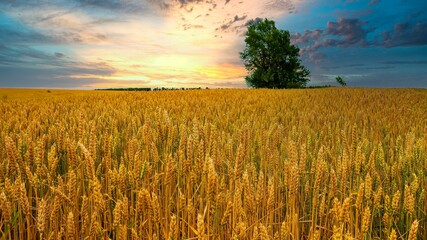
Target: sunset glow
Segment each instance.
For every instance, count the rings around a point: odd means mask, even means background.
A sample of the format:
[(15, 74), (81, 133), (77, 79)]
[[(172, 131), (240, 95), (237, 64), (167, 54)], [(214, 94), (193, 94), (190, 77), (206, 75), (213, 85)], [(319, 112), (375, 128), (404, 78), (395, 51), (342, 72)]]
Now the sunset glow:
[[(422, 37), (427, 35), (427, 17), (425, 13), (416, 13), (416, 9), (422, 9), (425, 3), (407, 3), (404, 9), (393, 9), (399, 0), (386, 1), (271, 0), (249, 1), (219, 0), (200, 1), (194, 0), (130, 0), (126, 1), (110, 0), (11, 1), (7, 0), (0, 3), (0, 74), (0, 87), (104, 88), (102, 87), (246, 87), (244, 80), (246, 72), (239, 58), (239, 53), (244, 47), (244, 35), (249, 21), (258, 18), (267, 18), (275, 20), (279, 28), (291, 30), (293, 42), (300, 46), (303, 61), (311, 71), (312, 84), (327, 84), (337, 75), (342, 75), (355, 85), (377, 86), (392, 86), (397, 83), (403, 86), (426, 86), (425, 82), (427, 58), (427, 41)], [(380, 25), (380, 19), (374, 13), (402, 17), (391, 18), (394, 22)], [(404, 74), (405, 83), (397, 82), (397, 73)], [(399, 64), (402, 60), (406, 69), (399, 69)], [(416, 80), (415, 76), (424, 76), (424, 81)], [(414, 16), (411, 20), (404, 20), (410, 13)]]

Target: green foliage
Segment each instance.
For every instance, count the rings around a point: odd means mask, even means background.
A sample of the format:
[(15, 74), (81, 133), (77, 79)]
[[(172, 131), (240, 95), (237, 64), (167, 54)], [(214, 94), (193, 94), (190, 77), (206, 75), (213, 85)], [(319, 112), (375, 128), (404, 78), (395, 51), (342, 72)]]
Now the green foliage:
[(337, 75), (336, 80), (340, 85), (344, 87), (344, 86), (348, 85), (347, 84), (343, 78), (339, 76), (338, 77)]
[(255, 22), (249, 25), (245, 40), (246, 46), (244, 50), (240, 55), (249, 74), (246, 78), (248, 86), (256, 88), (296, 88), (305, 87), (308, 81), (309, 70), (301, 65), (299, 58), (299, 48), (290, 43), (290, 35), (288, 31), (276, 29), (275, 22), (267, 19), (261, 21)]

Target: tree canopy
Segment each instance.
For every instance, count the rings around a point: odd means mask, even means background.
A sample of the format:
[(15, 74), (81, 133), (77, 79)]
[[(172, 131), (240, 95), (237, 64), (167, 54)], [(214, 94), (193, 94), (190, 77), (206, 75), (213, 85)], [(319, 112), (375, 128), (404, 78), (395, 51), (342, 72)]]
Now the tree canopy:
[(305, 87), (309, 80), (308, 77), (310, 73), (308, 69), (302, 65), (299, 56), (299, 48), (290, 43), (290, 35), (289, 31), (277, 29), (274, 21), (266, 19), (259, 21), (253, 21), (248, 27), (245, 40), (246, 46), (243, 52), (239, 53), (248, 72), (248, 76), (245, 79), (249, 87), (258, 88), (292, 88)]

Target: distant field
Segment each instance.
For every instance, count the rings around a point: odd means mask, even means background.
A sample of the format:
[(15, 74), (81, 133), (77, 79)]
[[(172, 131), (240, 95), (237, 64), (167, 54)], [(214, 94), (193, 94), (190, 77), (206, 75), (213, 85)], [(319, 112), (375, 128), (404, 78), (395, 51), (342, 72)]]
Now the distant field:
[(280, 239), (427, 239), (427, 91), (410, 89), (365, 89), (328, 88), (292, 90), (212, 90), (137, 92), (125, 92), (0, 89), (0, 238), (6, 239)]
[(99, 91), (77, 90), (69, 90), (47, 89), (0, 89), (0, 100), (9, 99), (13, 99), (17, 100), (19, 99), (23, 99), (27, 100), (28, 99), (49, 98), (53, 97), (76, 96), (87, 96), (88, 94), (92, 95), (96, 95), (108, 92), (106, 91)]

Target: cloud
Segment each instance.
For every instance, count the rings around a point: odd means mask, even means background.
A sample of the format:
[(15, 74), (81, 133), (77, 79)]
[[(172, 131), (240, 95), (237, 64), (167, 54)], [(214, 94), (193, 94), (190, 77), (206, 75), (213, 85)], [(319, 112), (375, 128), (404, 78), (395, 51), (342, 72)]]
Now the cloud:
[(264, 20), (262, 18), (256, 17), (256, 18), (248, 20), (244, 25), (246, 27), (250, 25), (258, 23)]
[[(206, 30), (215, 30), (217, 35), (224, 36), (224, 33), (233, 33), (234, 35), (241, 36), (242, 31), (246, 26), (243, 21), (247, 19), (265, 18), (276, 19), (287, 14), (290, 9), (294, 10), (298, 6), (307, 1), (284, 0), (235, 1), (211, 0), (199, 1), (178, 0), (182, 7), (177, 8), (170, 8), (169, 14), (175, 16), (175, 22), (178, 16), (183, 20), (182, 25), (187, 24), (196, 24), (193, 22), (197, 21), (199, 25), (203, 25)], [(192, 11), (186, 11), (190, 9)]]
[(330, 21), (328, 22), (325, 30), (320, 29), (312, 30), (305, 30), (303, 34), (299, 33), (295, 33), (291, 35), (291, 39), (294, 44), (298, 44), (302, 47), (300, 53), (308, 55), (310, 60), (319, 61), (324, 55), (314, 53), (320, 48), (335, 47), (343, 48), (358, 47), (367, 47), (369, 44), (366, 38), (369, 32), (373, 31), (373, 29), (365, 29), (366, 22), (362, 21), (359, 19), (349, 19), (341, 18), (336, 22)]
[(336, 10), (335, 14), (338, 18), (355, 19), (361, 19), (368, 18), (374, 14), (376, 10), (376, 9), (371, 8), (367, 8), (365, 9), (361, 9), (357, 10), (351, 9), (344, 9)]
[(230, 29), (232, 25), (249, 18), (266, 17), (274, 19), (284, 14), (302, 3), (295, 0), (262, 0), (254, 2), (250, 1), (199, 0), (128, 0), (124, 1), (112, 0), (81, 0), (65, 1), (61, 0), (51, 1), (42, 0), (35, 4), (28, 5), (23, 1), (14, 1), (10, 4), (0, 3), (0, 4), (11, 16), (21, 20), (26, 25), (66, 43), (81, 43), (103, 41), (109, 35), (103, 34), (105, 25), (110, 25), (122, 22), (136, 21), (152, 21), (161, 24), (169, 24), (170, 20), (180, 25), (181, 29), (187, 30), (191, 28), (203, 28), (207, 29), (231, 32), (238, 36), (243, 24)]
[(389, 31), (383, 32), (378, 36), (376, 44), (387, 48), (403, 46), (416, 46), (427, 45), (427, 24), (420, 22), (413, 23), (407, 22), (399, 23), (395, 24), (394, 29)]
[(65, 11), (60, 11), (54, 12), (46, 16), (42, 17), (39, 21), (41, 22), (50, 20), (55, 18), (58, 17), (69, 14), (73, 12), (73, 10), (63, 10)]
[[(368, 25), (368, 23), (359, 19), (349, 19), (341, 18), (337, 21), (328, 21), (325, 29), (306, 30), (302, 33), (292, 33), (291, 38), (292, 42), (299, 45), (301, 49), (301, 54), (306, 56), (309, 60), (316, 61), (320, 61), (319, 49), (331, 47), (344, 48), (359, 48), (372, 47), (391, 48), (405, 46), (418, 46), (427, 45), (427, 24), (419, 21), (414, 23), (409, 22), (397, 23), (392, 30), (380, 32), (374, 27)], [(370, 39), (367, 35), (371, 35)]]
[(257, 18), (251, 19), (247, 21), (246, 20), (245, 27), (246, 27), (250, 25), (255, 24), (261, 22), (262, 22), (263, 19), (258, 17)]
[(184, 30), (193, 29), (200, 29), (205, 27), (203, 25), (187, 24), (183, 24), (183, 26)]
[(33, 30), (24, 26), (10, 26), (4, 25), (0, 23), (0, 43), (7, 44), (27, 44), (32, 43), (30, 44), (49, 43), (47, 44), (55, 43), (55, 40), (43, 34)]
[(315, 29), (317, 30), (305, 30), (303, 34), (299, 33), (296, 33), (291, 35), (291, 40), (296, 44), (306, 44), (317, 41), (318, 40), (323, 36), (324, 36), (324, 31), (320, 29)]
[(109, 76), (118, 71), (108, 63), (101, 61), (78, 61), (69, 59), (64, 53), (55, 52), (50, 54), (46, 52), (35, 49), (31, 47), (23, 46), (12, 46), (12, 47), (0, 45), (0, 66), (1, 70), (0, 73), (4, 73), (5, 67), (9, 68), (13, 68), (34, 69), (32, 70), (40, 69), (40, 73), (44, 69), (48, 72), (56, 71), (58, 76), (69, 76), (77, 74), (82, 75), (86, 75)]
[(269, 9), (285, 9), (289, 12), (293, 12), (295, 10), (295, 6), (293, 1), (287, 0), (274, 0), (266, 4), (266, 8)]
[(371, 6), (376, 4), (380, 2), (382, 0), (371, 0), (368, 5)]
[[(248, 20), (243, 24), (238, 24), (233, 27), (232, 26), (235, 22), (246, 20), (247, 16), (238, 17), (238, 15), (237, 14), (234, 18), (227, 23), (222, 25), (215, 30), (224, 33), (229, 33), (229, 32), (237, 34), (240, 37), (244, 37), (246, 34), (248, 26), (259, 22), (263, 21), (263, 18), (256, 17), (256, 18)], [(218, 38), (218, 35), (214, 36)]]
[(22, 45), (18, 47), (13, 45), (12, 47), (8, 46), (0, 45), (0, 65), (26, 64), (30, 64), (34, 65), (41, 64), (57, 65), (55, 57), (44, 52), (33, 49)]
[(245, 20), (247, 17), (246, 15), (244, 16), (239, 17), (237, 14), (235, 17), (226, 23), (222, 25), (218, 28), (215, 30), (220, 30), (225, 31), (229, 29), (234, 23)]
[(37, 88), (94, 88), (90, 86), (108, 83), (109, 81), (98, 77), (92, 78), (73, 78), (64, 75), (64, 72), (80, 72), (80, 69), (66, 68), (55, 68), (43, 69), (26, 66), (16, 67), (6, 66), (0, 66), (0, 85), (2, 87), (14, 87)]
[[(306, 1), (297, 0), (277, 1), (268, 0), (250, 1), (204, 0), (57, 0), (40, 0), (35, 3), (22, 0), (0, 0), (0, 43), (0, 75), (6, 72), (5, 76), (43, 82), (45, 86), (56, 79), (66, 87), (76, 78), (76, 85), (81, 85), (85, 82), (92, 86), (123, 81), (123, 84), (136, 83), (126, 81), (140, 81), (139, 84), (158, 86), (165, 84), (179, 84), (183, 85), (202, 81), (226, 85), (244, 83), (243, 77), (246, 73), (240, 61), (238, 52), (243, 48), (242, 34), (249, 23), (267, 18), (276, 20), (288, 14), (291, 4), (294, 8)], [(13, 75), (4, 68), (14, 69), (25, 68), (25, 73)], [(215, 81), (221, 78), (224, 82)]]
[[(73, 0), (79, 4), (78, 7), (79, 9), (91, 7), (118, 13), (139, 14), (143, 13), (144, 14), (149, 14), (151, 10), (168, 10), (173, 3), (177, 4), (178, 1), (166, 0), (128, 0), (124, 1), (112, 0)], [(181, 0), (179, 0), (179, 2), (184, 2)]]
[(366, 36), (369, 31), (364, 29), (364, 25), (366, 25), (366, 22), (364, 22), (359, 19), (347, 19), (341, 18), (336, 22), (328, 22), (327, 27), (326, 34), (328, 35), (342, 37), (342, 39), (337, 40), (333, 39), (329, 39), (328, 43), (332, 45), (330, 46), (346, 47), (358, 45), (362, 45), (366, 44)]
[(384, 64), (388, 64), (403, 65), (401, 64), (406, 65), (427, 65), (427, 61), (421, 60), (410, 60), (408, 61), (386, 61), (382, 63)]
[(309, 60), (315, 63), (319, 63), (324, 62), (322, 61), (326, 58), (325, 54), (320, 53), (316, 52), (310, 52), (308, 55)]
[[(177, 1), (183, 5), (191, 3), (196, 3), (203, 2), (203, 0), (179, 0)], [(213, 2), (211, 1), (207, 1), (207, 3)]]

